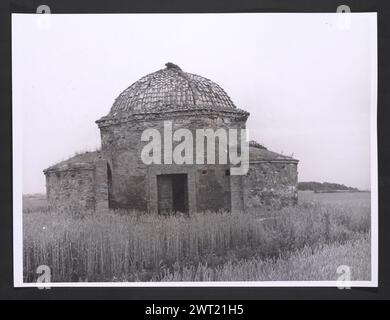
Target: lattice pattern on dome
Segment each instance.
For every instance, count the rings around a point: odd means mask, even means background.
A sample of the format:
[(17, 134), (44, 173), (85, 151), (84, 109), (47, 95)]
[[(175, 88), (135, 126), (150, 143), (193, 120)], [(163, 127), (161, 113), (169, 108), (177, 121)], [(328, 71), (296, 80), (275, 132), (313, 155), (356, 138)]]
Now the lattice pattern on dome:
[(200, 108), (217, 109), (234, 109), (238, 110), (224, 90), (220, 86), (208, 79), (194, 74), (183, 72), (180, 68), (173, 64), (168, 63), (166, 68), (147, 75), (143, 77), (121, 93), (115, 101), (109, 114), (114, 115), (125, 112), (136, 113), (163, 112), (167, 111)]

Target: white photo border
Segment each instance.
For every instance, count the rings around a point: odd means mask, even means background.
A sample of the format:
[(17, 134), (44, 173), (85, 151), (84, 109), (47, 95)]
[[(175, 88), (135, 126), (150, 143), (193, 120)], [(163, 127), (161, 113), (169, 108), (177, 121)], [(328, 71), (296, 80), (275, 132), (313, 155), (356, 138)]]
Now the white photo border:
[[(61, 287), (336, 287), (340, 286), (340, 281), (242, 281), (188, 282), (86, 282), (61, 282), (27, 283), (23, 281), (23, 220), (22, 199), (22, 183), (23, 167), (22, 163), (23, 147), (22, 135), (23, 125), (23, 119), (22, 110), (15, 107), (19, 105), (18, 100), (23, 98), (12, 95), (12, 119), (13, 167), (13, 255), (14, 287), (18, 288), (23, 287), (29, 288), (34, 287), (44, 288)], [(371, 170), (370, 174), (371, 198), (371, 281), (349, 281), (347, 286), (354, 287), (378, 287), (378, 170), (377, 147), (377, 79), (378, 75), (377, 50), (377, 13), (351, 13), (354, 14), (367, 14), (374, 15), (375, 19), (372, 19), (370, 24), (371, 44), (370, 43), (371, 68), (370, 124), (370, 162)], [(15, 18), (26, 14), (12, 14), (12, 28), (14, 28)]]

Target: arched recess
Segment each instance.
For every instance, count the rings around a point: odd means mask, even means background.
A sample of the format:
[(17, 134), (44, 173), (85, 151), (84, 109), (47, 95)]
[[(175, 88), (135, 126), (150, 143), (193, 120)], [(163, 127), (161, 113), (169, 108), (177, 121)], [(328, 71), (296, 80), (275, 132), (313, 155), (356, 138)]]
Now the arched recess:
[(107, 176), (108, 194), (108, 202), (109, 208), (111, 208), (113, 207), (112, 196), (112, 173), (111, 168), (109, 163), (107, 161)]

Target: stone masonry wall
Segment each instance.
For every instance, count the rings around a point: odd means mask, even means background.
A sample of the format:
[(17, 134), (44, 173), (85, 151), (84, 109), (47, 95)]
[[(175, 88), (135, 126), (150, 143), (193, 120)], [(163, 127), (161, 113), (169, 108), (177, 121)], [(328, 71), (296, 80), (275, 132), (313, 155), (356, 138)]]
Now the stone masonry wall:
[(145, 127), (143, 123), (133, 123), (129, 126), (126, 122), (108, 127), (101, 128), (102, 149), (102, 153), (107, 161), (111, 171), (110, 192), (110, 203), (113, 208), (128, 208), (143, 211), (147, 209), (146, 177), (147, 167), (141, 160), (141, 134)]
[(197, 171), (196, 187), (197, 193), (197, 212), (203, 212), (207, 210), (214, 211), (231, 211), (231, 196), (230, 181), (231, 175), (226, 172), (230, 172), (228, 166), (217, 166), (219, 165), (212, 166), (208, 165), (203, 168), (199, 168)]
[(249, 171), (247, 175), (243, 177), (243, 183), (244, 203), (246, 210), (252, 210), (260, 207), (269, 206), (285, 206), (297, 204), (298, 197), (297, 178), (297, 163), (291, 162), (281, 162), (266, 161), (262, 162), (250, 163)]
[[(141, 151), (148, 142), (141, 142), (141, 136), (143, 131), (149, 128), (157, 129), (161, 134), (162, 140), (164, 136), (164, 121), (172, 121), (173, 126), (172, 131), (183, 128), (190, 130), (194, 139), (194, 158), (195, 156), (195, 145), (196, 129), (245, 128), (245, 120), (238, 120), (220, 117), (200, 116), (177, 118), (171, 120), (165, 119), (142, 119), (138, 121), (133, 121), (111, 124), (107, 126), (101, 126), (102, 154), (110, 165), (112, 177), (111, 198), (112, 207), (120, 207), (146, 211), (150, 208), (155, 209), (155, 205), (150, 201), (157, 201), (151, 193), (148, 172), (148, 166), (142, 162)], [(225, 175), (225, 169), (217, 170), (211, 165), (195, 165), (194, 169), (201, 173), (196, 179), (197, 201), (196, 210), (213, 210), (217, 205), (224, 209), (230, 208), (230, 180)], [(216, 159), (218, 159), (218, 142), (216, 148)], [(165, 163), (153, 166), (165, 167)], [(163, 158), (164, 152), (163, 146), (161, 152)], [(207, 174), (202, 174), (203, 170), (207, 170)], [(173, 143), (173, 148), (180, 142)], [(212, 196), (213, 191), (217, 196)]]
[(59, 211), (64, 211), (74, 215), (84, 214), (88, 210), (94, 211), (95, 207), (94, 173), (94, 169), (92, 167), (87, 169), (72, 169), (56, 171), (51, 171), (46, 173), (46, 184), (48, 203), (50, 210)]

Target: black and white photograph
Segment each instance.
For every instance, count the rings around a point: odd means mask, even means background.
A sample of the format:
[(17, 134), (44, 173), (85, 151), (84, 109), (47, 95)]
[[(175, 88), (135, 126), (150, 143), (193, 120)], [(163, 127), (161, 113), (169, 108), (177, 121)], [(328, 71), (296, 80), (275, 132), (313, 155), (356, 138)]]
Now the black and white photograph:
[(14, 287), (228, 286), (269, 287), (277, 286), (378, 287), (377, 68), (377, 13), (344, 13), (337, 13), (332, 13), (88, 14), (12, 14), (12, 71)]

